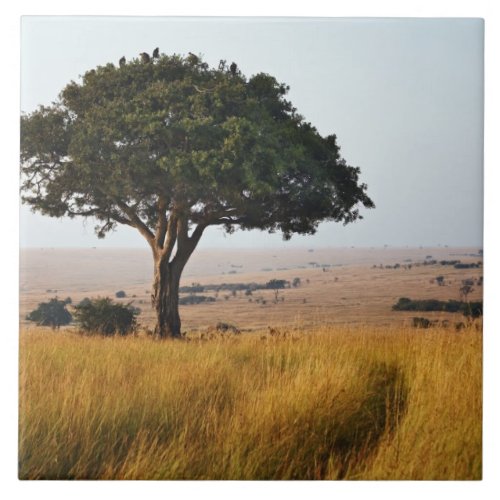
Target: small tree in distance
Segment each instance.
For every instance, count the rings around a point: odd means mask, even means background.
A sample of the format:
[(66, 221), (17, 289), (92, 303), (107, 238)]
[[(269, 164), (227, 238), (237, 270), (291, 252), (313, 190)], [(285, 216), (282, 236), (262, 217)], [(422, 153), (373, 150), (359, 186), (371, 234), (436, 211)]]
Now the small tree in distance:
[(200, 57), (162, 56), (151, 58), (141, 57), (119, 65), (108, 64), (86, 72), (81, 81), (69, 83), (61, 92), (59, 101), (48, 107), (42, 107), (21, 119), (21, 163), (23, 199), (32, 209), (53, 217), (92, 217), (97, 220), (96, 233), (102, 238), (119, 224), (133, 227), (143, 236), (151, 249), (154, 262), (152, 301), (156, 314), (155, 334), (159, 337), (180, 337), (179, 288), (181, 273), (206, 229), (212, 226), (221, 226), (230, 234), (237, 228), (281, 231), (286, 240), (294, 234), (314, 234), (321, 221), (350, 223), (362, 218), (358, 206), (375, 207), (366, 193), (367, 186), (359, 181), (360, 168), (348, 165), (342, 157), (335, 135), (321, 136), (315, 127), (306, 121), (285, 97), (290, 88), (264, 72), (247, 79), (233, 62), (229, 67), (223, 61), (213, 70)]
[(57, 299), (57, 297), (47, 302), (38, 304), (38, 307), (26, 316), (27, 320), (36, 322), (40, 326), (49, 326), (55, 329), (68, 324), (72, 322), (72, 316), (66, 307), (72, 301), (69, 297), (63, 301)]
[(459, 289), (460, 296), (461, 300), (465, 301), (466, 302), (468, 301), (468, 297), (474, 290), (471, 284), (469, 283), (463, 283), (463, 284)]

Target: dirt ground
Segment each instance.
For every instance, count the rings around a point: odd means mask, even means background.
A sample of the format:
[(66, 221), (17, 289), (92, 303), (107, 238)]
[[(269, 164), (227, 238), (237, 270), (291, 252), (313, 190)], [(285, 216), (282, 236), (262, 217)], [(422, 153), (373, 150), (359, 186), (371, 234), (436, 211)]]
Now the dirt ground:
[[(233, 324), (244, 330), (273, 326), (299, 326), (336, 323), (389, 325), (407, 322), (414, 316), (423, 316), (433, 319), (464, 320), (461, 314), (400, 312), (391, 309), (400, 296), (415, 299), (460, 299), (459, 289), (465, 279), (477, 279), (483, 275), (483, 268), (461, 269), (439, 264), (439, 260), (459, 260), (464, 263), (483, 262), (477, 248), (341, 248), (270, 250), (227, 249), (195, 251), (184, 272), (180, 286), (232, 283), (265, 283), (272, 279), (292, 280), (300, 277), (300, 286), (278, 290), (256, 290), (250, 296), (239, 290), (235, 296), (228, 290), (201, 293), (216, 298), (215, 302), (180, 307), (183, 330), (202, 329), (221, 321)], [(154, 319), (149, 300), (152, 274), (152, 259), (148, 249), (22, 249), (20, 255), (20, 323), (26, 324), (25, 315), (38, 304), (56, 296), (62, 299), (70, 296), (74, 305), (86, 297), (114, 297), (118, 290), (126, 291), (127, 298), (115, 300), (130, 303), (142, 310), (139, 319), (141, 325), (151, 327)], [(482, 287), (475, 284), (469, 300), (482, 299)], [(444, 286), (439, 286), (434, 278), (444, 276)], [(428, 260), (438, 260), (436, 265), (422, 265)]]

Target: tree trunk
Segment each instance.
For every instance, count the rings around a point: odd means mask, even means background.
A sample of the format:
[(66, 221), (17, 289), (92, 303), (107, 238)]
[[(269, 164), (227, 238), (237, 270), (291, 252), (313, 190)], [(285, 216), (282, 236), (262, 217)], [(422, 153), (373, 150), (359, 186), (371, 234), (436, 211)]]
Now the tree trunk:
[(178, 307), (179, 297), (179, 286), (181, 273), (182, 269), (174, 262), (169, 262), (161, 258), (155, 259), (152, 303), (156, 313), (155, 337), (162, 339), (169, 338), (181, 338), (181, 324)]
[[(160, 339), (171, 338), (181, 338), (181, 324), (178, 307), (179, 303), (179, 284), (182, 271), (208, 224), (198, 224), (189, 237), (188, 232), (188, 218), (172, 214), (168, 224), (165, 218), (159, 222), (156, 237), (148, 240), (152, 246), (154, 261), (154, 278), (152, 294), (152, 304), (156, 313), (155, 336)], [(175, 255), (171, 260), (171, 255), (175, 244), (177, 244)]]

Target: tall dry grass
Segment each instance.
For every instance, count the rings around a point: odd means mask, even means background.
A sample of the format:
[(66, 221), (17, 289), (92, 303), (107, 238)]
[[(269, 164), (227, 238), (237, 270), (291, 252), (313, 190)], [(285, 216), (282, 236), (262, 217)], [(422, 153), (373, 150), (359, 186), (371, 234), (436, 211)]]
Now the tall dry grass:
[(280, 338), (250, 334), (208, 341), (156, 342), (146, 338), (108, 339), (34, 329), (21, 333), (19, 478), (190, 479), (481, 479), (482, 395), (482, 335), (473, 328), (459, 333), (439, 328), (426, 330), (331, 327)]

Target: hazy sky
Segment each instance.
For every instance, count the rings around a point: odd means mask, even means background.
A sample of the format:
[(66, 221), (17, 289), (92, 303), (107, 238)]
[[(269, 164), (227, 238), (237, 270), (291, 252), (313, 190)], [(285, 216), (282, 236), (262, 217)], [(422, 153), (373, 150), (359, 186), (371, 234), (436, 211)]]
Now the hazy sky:
[[(307, 120), (312, 122), (322, 134), (337, 134), (343, 155), (349, 164), (362, 167), (361, 181), (368, 183), (368, 193), (376, 204), (376, 209), (361, 211), (366, 218), (351, 225), (323, 224), (316, 236), (295, 236), (285, 244), (279, 234), (240, 231), (225, 237), (220, 229), (208, 230), (199, 245), (205, 247), (229, 246), (242, 247), (340, 246), (423, 245), (482, 246), (483, 132), (483, 24), (481, 20), (463, 19), (290, 19), (226, 18), (24, 17), (22, 24), (22, 72), (21, 109), (28, 113), (41, 104), (50, 104), (66, 84), (96, 65), (117, 61), (123, 55), (130, 59), (157, 46), (165, 53), (201, 53), (209, 64), (217, 65), (220, 59), (235, 61), (246, 76), (264, 71), (291, 86), (289, 98)], [(73, 246), (146, 246), (145, 242), (133, 229), (122, 227), (102, 241), (94, 237), (92, 220), (57, 220), (31, 214), (28, 208), (21, 207), (21, 245), (38, 247)]]

